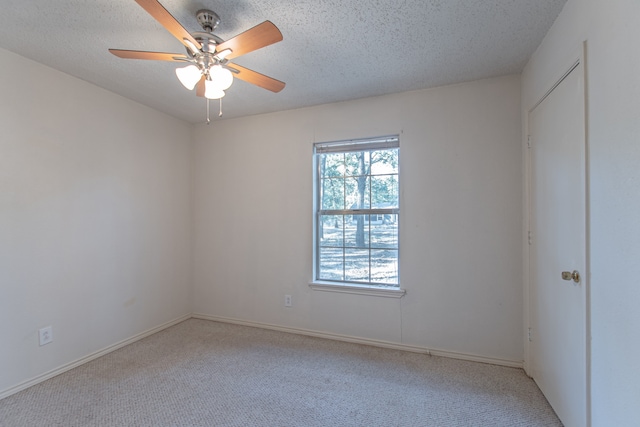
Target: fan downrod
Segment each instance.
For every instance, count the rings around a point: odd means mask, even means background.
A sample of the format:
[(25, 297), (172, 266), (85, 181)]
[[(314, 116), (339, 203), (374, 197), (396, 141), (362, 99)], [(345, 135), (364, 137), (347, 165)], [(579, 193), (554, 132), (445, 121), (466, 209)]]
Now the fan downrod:
[(196, 16), (197, 20), (202, 27), (205, 31), (211, 33), (217, 27), (220, 22), (220, 17), (214, 12), (210, 10), (206, 9), (201, 10), (197, 11)]

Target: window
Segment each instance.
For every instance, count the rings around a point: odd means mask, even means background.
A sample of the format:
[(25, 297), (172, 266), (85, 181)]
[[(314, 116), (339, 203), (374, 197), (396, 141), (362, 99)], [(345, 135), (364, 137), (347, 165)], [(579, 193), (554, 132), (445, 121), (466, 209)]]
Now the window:
[(315, 197), (315, 281), (336, 282), (342, 284), (372, 285), (378, 287), (399, 288), (399, 274), (398, 270), (399, 250), (398, 235), (399, 223), (399, 140), (397, 136), (371, 139), (321, 143), (314, 144), (314, 157), (317, 176), (314, 189)]

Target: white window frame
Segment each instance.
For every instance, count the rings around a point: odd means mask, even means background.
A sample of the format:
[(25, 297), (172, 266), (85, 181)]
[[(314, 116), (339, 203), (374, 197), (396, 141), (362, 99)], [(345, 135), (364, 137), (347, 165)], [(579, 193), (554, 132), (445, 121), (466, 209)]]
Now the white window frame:
[[(313, 290), (398, 298), (403, 296), (405, 292), (400, 286), (400, 273), (399, 269), (400, 257), (399, 241), (397, 250), (398, 258), (398, 283), (394, 285), (385, 285), (367, 282), (356, 282), (340, 280), (327, 280), (319, 279), (320, 245), (319, 235), (320, 231), (320, 219), (322, 215), (396, 215), (398, 227), (398, 239), (399, 239), (400, 215), (400, 208), (382, 208), (327, 210), (321, 210), (320, 189), (321, 182), (320, 169), (320, 154), (343, 153), (400, 148), (398, 135), (339, 141), (315, 143), (313, 159), (314, 171), (314, 184), (313, 188), (314, 202), (313, 240), (314, 244), (313, 253), (313, 279), (309, 284)], [(400, 159), (398, 159), (398, 185), (400, 185), (399, 179)]]

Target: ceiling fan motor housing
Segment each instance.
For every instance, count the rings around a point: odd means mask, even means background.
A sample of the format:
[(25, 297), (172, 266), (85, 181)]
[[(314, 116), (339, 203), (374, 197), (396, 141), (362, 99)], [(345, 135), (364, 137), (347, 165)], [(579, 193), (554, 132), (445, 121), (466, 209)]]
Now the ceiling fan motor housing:
[(196, 16), (197, 20), (204, 30), (208, 32), (212, 32), (217, 26), (220, 22), (219, 16), (215, 12), (205, 9), (197, 11)]
[[(192, 35), (202, 46), (201, 53), (208, 53), (215, 54), (215, 50), (217, 45), (224, 42), (221, 38), (211, 33), (207, 32), (193, 32)], [(190, 53), (188, 49), (186, 50)], [(194, 56), (190, 54), (189, 56)]]

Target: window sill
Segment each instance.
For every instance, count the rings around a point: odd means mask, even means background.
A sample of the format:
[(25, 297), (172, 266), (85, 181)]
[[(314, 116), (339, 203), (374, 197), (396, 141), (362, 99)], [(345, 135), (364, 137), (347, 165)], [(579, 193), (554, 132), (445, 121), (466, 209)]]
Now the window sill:
[(351, 284), (339, 284), (331, 282), (315, 281), (309, 283), (310, 288), (316, 291), (330, 292), (355, 294), (391, 298), (402, 298), (406, 293), (405, 289), (398, 288), (390, 288)]

